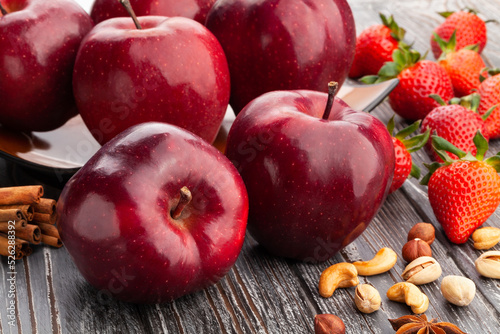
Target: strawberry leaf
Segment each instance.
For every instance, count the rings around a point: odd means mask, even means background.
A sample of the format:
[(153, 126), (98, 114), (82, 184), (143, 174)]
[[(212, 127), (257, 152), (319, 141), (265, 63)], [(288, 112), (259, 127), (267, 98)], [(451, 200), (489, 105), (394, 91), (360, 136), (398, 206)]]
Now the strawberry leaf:
[(398, 41), (402, 41), (404, 37), (406, 32), (405, 29), (399, 27), (395, 20), (393, 16), (386, 17), (384, 14), (380, 13), (379, 15), (384, 25), (390, 29), (391, 31), (391, 36)]
[(425, 185), (427, 185), (430, 179), (430, 178), (435, 171), (443, 165), (438, 162), (434, 162), (431, 164), (425, 164), (424, 162), (424, 166), (428, 169), (428, 173), (421, 179), (420, 184)]
[(419, 127), (421, 122), (420, 119), (412, 124), (396, 133), (395, 137), (399, 139), (400, 140), (402, 140), (417, 130), (418, 130)]
[(388, 122), (387, 127), (388, 132), (392, 135), (390, 136), (392, 136), (394, 130), (395, 124), (394, 120), (395, 116), (394, 114)]
[(487, 112), (483, 115), (481, 117), (483, 120), (484, 122), (498, 106), (498, 104), (495, 105), (491, 107), (491, 108), (487, 110)]
[(462, 150), (461, 150), (445, 139), (435, 135), (433, 135), (432, 138), (432, 145), (437, 154), (439, 155), (442, 160), (447, 162), (451, 162), (453, 161), (446, 152), (452, 153), (461, 158), (465, 157), (466, 153)]
[(436, 94), (430, 94), (429, 97), (433, 99), (441, 105), (441, 106), (445, 106), (446, 104), (446, 103), (442, 98), (440, 95)]
[(415, 178), (418, 179), (420, 178), (421, 173), (420, 168), (413, 163), (412, 164), (410, 174), (410, 176)]
[(447, 18), (453, 14), (455, 12), (451, 11), (447, 11), (443, 12), (438, 12), (439, 15), (445, 18)]
[(375, 75), (368, 75), (361, 78), (360, 77), (360, 81), (366, 84), (373, 84), (379, 82), (379, 76)]
[(478, 129), (473, 139), (473, 141), (477, 149), (476, 158), (478, 160), (483, 160), (484, 156), (488, 149), (488, 142)]
[(409, 152), (411, 153), (415, 152), (419, 150), (426, 144), (429, 139), (430, 135), (430, 129), (427, 130), (427, 131), (422, 134), (417, 135), (407, 140), (403, 140), (403, 143)]
[(448, 40), (448, 41), (443, 40), (438, 34), (434, 32), (433, 35), (434, 40), (437, 42), (440, 48), (443, 52), (439, 58), (439, 60), (445, 59), (447, 54), (451, 53), (456, 51), (456, 29), (455, 29)]
[(500, 152), (496, 155), (492, 156), (485, 160), (486, 163), (491, 166), (498, 172), (500, 173)]

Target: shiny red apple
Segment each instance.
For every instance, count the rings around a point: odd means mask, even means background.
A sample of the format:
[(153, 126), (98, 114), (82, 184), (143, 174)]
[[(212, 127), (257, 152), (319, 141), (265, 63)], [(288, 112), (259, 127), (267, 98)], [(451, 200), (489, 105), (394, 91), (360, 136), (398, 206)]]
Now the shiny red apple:
[(238, 257), (244, 240), (248, 210), (248, 200), (243, 182), (236, 169), (224, 155), (201, 138), (173, 125), (151, 122), (135, 126), (125, 131), (106, 144), (71, 178), (62, 191), (58, 204), (58, 227), (65, 246), (80, 271), (87, 281), (102, 292), (130, 302), (153, 303), (168, 301), (215, 283), (227, 273)]
[(214, 140), (224, 117), (228, 105), (230, 86), (228, 66), (224, 53), (218, 41), (204, 26), (190, 19), (179, 17), (144, 16), (138, 18), (139, 30), (131, 18), (114, 18), (99, 23), (84, 39), (78, 53), (75, 65), (73, 79), (74, 93), (79, 111), (85, 123), (97, 141), (103, 144), (125, 129), (136, 124), (149, 121), (159, 121), (173, 124), (193, 132), (209, 142)]
[(279, 91), (267, 93), (249, 103), (237, 117), (228, 135), (227, 156), (237, 167), (247, 187), (250, 205), (248, 229), (252, 236), (271, 253), (280, 256), (312, 262), (325, 261), (358, 237), (366, 228), (386, 198), (392, 180), (394, 168), (394, 151), (391, 138), (384, 124), (370, 114), (353, 110), (340, 99), (333, 100), (333, 93), (327, 106), (327, 94), (313, 91), (299, 90), (295, 91)]
[[(135, 12), (139, 16), (153, 15), (166, 16), (180, 16), (196, 20), (202, 24), (205, 23), (207, 13), (216, 0), (130, 0)], [(118, 0), (96, 0), (93, 5), (91, 12), (91, 16), (96, 24), (107, 19), (115, 17), (124, 17), (128, 16), (127, 11), (120, 4)]]
[(346, 78), (353, 60), (356, 40), (355, 26), (351, 10), (346, 0), (281, 0), (265, 1), (243, 0), (219, 0), (214, 4), (207, 17), (206, 25), (220, 41), (228, 60), (231, 77), (231, 98), (230, 103), (236, 114), (251, 100), (266, 92), (277, 90), (304, 89), (323, 91), (324, 83), (332, 80), (342, 84)]
[(77, 113), (73, 96), (71, 78), (78, 48), (83, 38), (93, 26), (90, 16), (73, 0), (0, 0), (0, 124), (17, 130), (28, 131), (48, 131), (59, 127)]

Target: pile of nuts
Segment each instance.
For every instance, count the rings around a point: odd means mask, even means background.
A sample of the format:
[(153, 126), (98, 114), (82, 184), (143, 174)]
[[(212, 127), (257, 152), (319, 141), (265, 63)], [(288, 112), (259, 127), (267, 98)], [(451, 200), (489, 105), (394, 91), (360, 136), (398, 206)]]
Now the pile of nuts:
[[(412, 227), (408, 234), (407, 242), (402, 249), (402, 257), (409, 262), (401, 275), (405, 282), (396, 283), (386, 292), (389, 300), (407, 304), (415, 314), (422, 314), (428, 309), (429, 299), (417, 286), (437, 281), (442, 274), (442, 269), (439, 263), (432, 256), (431, 245), (435, 239), (435, 230), (432, 224), (421, 222)], [(381, 297), (376, 288), (369, 284), (359, 284), (358, 275), (365, 276), (377, 275), (389, 271), (397, 263), (397, 254), (391, 249), (386, 247), (379, 250), (375, 256), (369, 261), (359, 261), (351, 263), (343, 262), (332, 265), (323, 271), (320, 277), (318, 288), (320, 295), (326, 298), (331, 297), (337, 288), (356, 287), (354, 298), (355, 304), (359, 311), (367, 314), (377, 311), (381, 304)], [(458, 306), (465, 306), (471, 303), (475, 295), (476, 287), (473, 281), (466, 277), (450, 275), (443, 278), (441, 282), (441, 292), (444, 298), (451, 303)], [(475, 262), (476, 269), (481, 275), (486, 277), (500, 279), (500, 251), (488, 251), (481, 255)], [(500, 229), (493, 227), (485, 227), (476, 230), (472, 236), (474, 243), (474, 248), (482, 250), (491, 248), (500, 242)], [(333, 321), (327, 321), (329, 315), (323, 314), (321, 318), (321, 330), (315, 333), (345, 333), (345, 327), (342, 321), (336, 316)]]

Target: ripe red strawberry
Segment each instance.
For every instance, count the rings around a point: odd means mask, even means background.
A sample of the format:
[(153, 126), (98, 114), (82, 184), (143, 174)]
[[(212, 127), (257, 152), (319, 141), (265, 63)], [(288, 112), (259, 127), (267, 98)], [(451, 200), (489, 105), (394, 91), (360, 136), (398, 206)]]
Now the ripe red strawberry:
[(500, 138), (500, 69), (494, 69), (488, 71), (491, 76), (485, 79), (480, 85), (477, 92), (481, 97), (481, 101), (477, 112), (481, 115), (487, 114), (492, 107), (491, 113), (485, 120), (487, 130), (491, 139)]
[[(477, 44), (479, 48), (478, 52), (481, 53), (487, 42), (487, 31), (485, 21), (478, 17), (476, 12), (472, 10), (468, 11), (463, 11), (442, 13), (440, 14), (447, 19), (433, 31), (444, 40), (448, 40), (456, 29), (456, 32), (457, 49), (461, 49), (467, 46)], [(431, 38), (431, 43), (432, 51), (436, 59), (438, 59), (442, 51), (433, 35)]]
[(416, 51), (403, 46), (393, 52), (393, 62), (389, 62), (384, 65), (379, 72), (378, 76), (367, 76), (361, 79), (364, 83), (374, 83), (397, 77), (399, 79), (399, 83), (396, 87), (389, 95), (389, 102), (392, 108), (397, 114), (406, 119), (413, 121), (422, 119), (433, 109), (439, 105), (435, 100), (429, 97), (432, 94), (440, 95), (443, 99), (448, 100), (453, 98), (453, 89), (451, 81), (443, 67), (436, 63), (428, 60), (421, 60), (421, 55)]
[(446, 71), (450, 77), (454, 90), (455, 96), (461, 97), (469, 94), (480, 85), (480, 77), (486, 66), (483, 60), (479, 54), (477, 46), (466, 47), (461, 49), (456, 49), (456, 36), (454, 31), (447, 42), (442, 39), (436, 34), (435, 38), (443, 52), (439, 58), (438, 62)]
[[(446, 235), (451, 242), (459, 244), (466, 242), (473, 231), (484, 223), (496, 209), (500, 202), (500, 177), (498, 173), (500, 169), (500, 153), (485, 160), (484, 155), (488, 148), (487, 141), (478, 133), (474, 140), (478, 144), (476, 157), (470, 154), (458, 149), (444, 139), (434, 136), (432, 141), (434, 147), (445, 163), (443, 164), (435, 163), (428, 165), (429, 173), (423, 178), (421, 184), (428, 184), (428, 195), (430, 203), (437, 220), (442, 226)], [(451, 152), (460, 157), (460, 160), (452, 160), (445, 152)]]
[[(416, 151), (423, 147), (429, 139), (430, 132), (428, 131), (422, 134), (417, 135), (407, 139), (405, 138), (407, 137), (418, 129), (420, 125), (420, 121), (416, 121), (416, 122), (396, 133), (396, 135), (392, 137), (395, 151), (395, 167), (393, 179), (390, 188), (389, 193), (393, 192), (401, 187), (405, 181), (410, 175), (418, 179), (420, 176), (420, 169), (412, 163), (411, 153)], [(394, 117), (392, 117), (387, 126), (388, 131), (392, 135), (394, 128)]]
[(385, 62), (392, 61), (392, 54), (394, 50), (398, 48), (398, 43), (404, 39), (405, 30), (399, 27), (392, 16), (388, 18), (382, 14), (379, 14), (383, 24), (374, 25), (362, 31), (356, 41), (355, 57), (349, 73), (349, 78), (358, 78), (367, 75), (376, 75)]
[[(470, 152), (476, 155), (476, 148), (473, 139), (479, 129), (487, 141), (489, 137), (485, 122), (480, 115), (476, 112), (478, 107), (480, 98), (477, 92), (461, 99), (453, 99), (451, 104), (447, 104), (437, 96), (433, 96), (441, 105), (430, 112), (423, 120), (421, 130), (423, 132), (430, 130), (431, 134), (436, 135), (445, 139), (463, 151)], [(435, 161), (441, 161), (439, 157), (432, 148), (432, 143), (429, 141), (426, 148), (431, 157)], [(452, 155), (453, 159), (457, 157)]]

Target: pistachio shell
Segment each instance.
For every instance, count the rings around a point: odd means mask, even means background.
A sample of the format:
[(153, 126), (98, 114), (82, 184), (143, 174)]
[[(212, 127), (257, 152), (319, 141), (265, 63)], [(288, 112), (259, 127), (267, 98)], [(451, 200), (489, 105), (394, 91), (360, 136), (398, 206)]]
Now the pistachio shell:
[(440, 264), (433, 257), (423, 256), (425, 257), (420, 257), (411, 262), (405, 269), (402, 274), (403, 279), (410, 283), (417, 285), (427, 284), (436, 280), (441, 276), (442, 270)]
[(475, 265), (478, 272), (483, 276), (491, 278), (500, 279), (500, 251), (488, 251), (483, 254), (475, 261)]
[(475, 295), (476, 287), (473, 281), (467, 278), (462, 276), (457, 276), (451, 275), (443, 278), (441, 285), (441, 291), (443, 296), (451, 303), (458, 306), (464, 306), (469, 305), (472, 301)]

